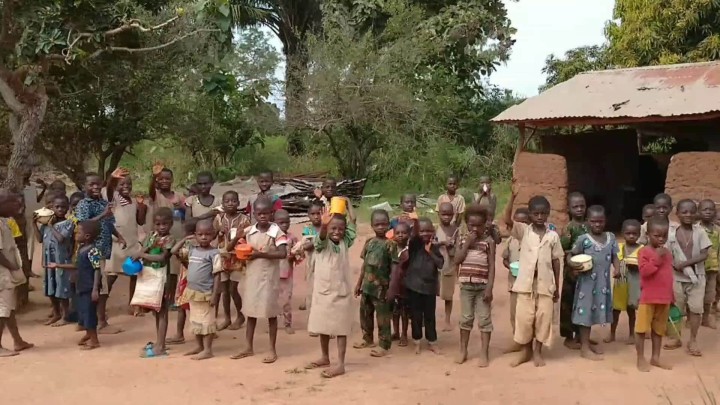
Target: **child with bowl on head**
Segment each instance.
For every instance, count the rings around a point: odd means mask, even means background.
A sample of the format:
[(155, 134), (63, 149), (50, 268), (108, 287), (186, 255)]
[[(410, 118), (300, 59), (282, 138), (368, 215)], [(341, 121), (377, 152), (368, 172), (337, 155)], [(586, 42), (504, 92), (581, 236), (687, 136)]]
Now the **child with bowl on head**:
[(309, 308), (311, 304), (313, 281), (313, 267), (312, 254), (314, 249), (314, 245), (313, 241), (315, 236), (318, 235), (322, 224), (322, 212), (324, 205), (319, 200), (312, 200), (308, 212), (308, 218), (311, 224), (304, 226), (302, 233), (302, 248), (306, 257), (306, 267), (305, 278), (308, 290), (303, 304), (300, 305), (300, 310), (305, 310)]
[[(454, 257), (456, 252), (456, 248), (460, 240), (460, 229), (458, 225), (460, 221), (455, 221), (455, 214), (453, 205), (448, 202), (442, 202), (438, 206), (440, 225), (436, 232), (436, 239), (441, 249), (444, 259), (444, 266), (441, 272), (439, 295), (444, 302), (445, 316), (443, 331), (451, 331), (452, 327), (450, 319), (453, 307), (453, 300), (457, 279), (457, 267), (454, 262)], [(463, 212), (465, 211), (464, 202), (463, 204)]]
[[(641, 292), (635, 327), (635, 343), (637, 355), (637, 369), (644, 372), (650, 371), (650, 365), (663, 369), (669, 370), (672, 366), (660, 361), (662, 338), (666, 332), (671, 304), (674, 300), (673, 291), (673, 261), (672, 254), (665, 246), (668, 237), (669, 225), (667, 220), (655, 217), (648, 220), (647, 225), (647, 235), (649, 244), (640, 250), (638, 255), (639, 265)], [(644, 344), (648, 332), (651, 337), (652, 351), (649, 365), (644, 356)]]
[[(220, 293), (214, 297), (217, 301), (213, 304), (217, 318), (219, 301), (222, 296), (225, 319), (218, 327), (219, 331), (226, 329), (237, 330), (241, 328), (245, 321), (245, 317), (242, 312), (242, 298), (238, 289), (239, 284), (245, 264), (236, 257), (234, 249), (239, 240), (245, 236), (245, 231), (251, 224), (250, 219), (239, 210), (239, 197), (237, 192), (231, 190), (224, 193), (222, 197), (222, 211), (216, 215), (213, 224), (217, 232), (218, 247), (221, 251), (223, 271), (220, 276), (221, 284), (219, 288)], [(231, 321), (231, 297), (238, 316), (235, 321)]]
[(462, 240), (453, 263), (458, 266), (458, 279), (460, 283), (461, 312), (460, 331), (460, 353), (456, 363), (463, 364), (467, 358), (469, 340), (476, 316), (478, 317), (478, 329), (480, 330), (482, 343), (478, 366), (486, 368), (489, 364), (489, 345), (492, 329), (491, 305), (493, 297), (492, 293), (495, 277), (495, 260), (496, 246), (492, 238), (486, 235), (485, 230), (489, 214), (485, 205), (473, 204), (467, 207), (465, 214), (465, 221), (468, 233)]
[[(668, 241), (668, 247), (673, 256), (674, 278), (674, 303), (687, 317), (691, 334), (687, 347), (688, 354), (695, 356), (703, 355), (697, 344), (697, 336), (704, 310), (704, 305), (706, 278), (705, 262), (708, 257), (708, 252), (712, 244), (704, 228), (700, 225), (695, 223), (697, 214), (697, 206), (693, 200), (685, 199), (678, 203), (676, 212), (680, 222), (680, 226), (676, 228), (670, 227)], [(669, 339), (665, 349), (675, 349), (681, 347), (682, 343), (679, 337)], [(662, 215), (658, 208), (658, 216)]]
[(399, 340), (398, 346), (403, 347), (408, 345), (407, 333), (408, 334), (410, 310), (407, 303), (407, 297), (406, 290), (404, 286), (404, 280), (407, 270), (409, 255), (408, 245), (411, 234), (411, 228), (406, 222), (399, 222), (395, 229), (393, 240), (397, 247), (397, 263), (391, 274), (391, 280), (386, 300), (392, 303), (392, 328), (394, 331), (390, 338), (393, 340)]
[(636, 243), (639, 238), (641, 225), (637, 220), (630, 219), (624, 221), (622, 225), (622, 231), (624, 242), (618, 243), (618, 259), (620, 267), (614, 282), (613, 291), (613, 319), (610, 334), (604, 341), (608, 343), (615, 341), (617, 328), (621, 312), (626, 311), (628, 315), (629, 327), (629, 337), (628, 344), (633, 344), (635, 335), (634, 330), (634, 326), (636, 322), (636, 309), (638, 308), (640, 296), (640, 276), (638, 266), (638, 255), (643, 245)]
[(700, 216), (700, 224), (705, 231), (712, 244), (708, 250), (708, 257), (705, 262), (706, 280), (705, 299), (701, 325), (712, 329), (716, 329), (715, 318), (710, 314), (714, 309), (713, 305), (717, 297), (718, 273), (720, 269), (720, 230), (715, 223), (716, 214), (716, 207), (714, 201), (708, 199), (700, 201), (698, 209)]
[(245, 313), (247, 318), (246, 341), (246, 348), (231, 359), (240, 359), (249, 357), (254, 355), (254, 335), (258, 318), (267, 318), (269, 324), (270, 354), (261, 361), (266, 364), (273, 363), (277, 360), (276, 344), (278, 323), (277, 317), (282, 311), (279, 305), (280, 261), (286, 259), (288, 254), (287, 243), (287, 237), (277, 224), (271, 222), (273, 211), (273, 202), (268, 198), (262, 197), (255, 200), (252, 210), (256, 224), (246, 229), (245, 235), (247, 243), (253, 248), (246, 266), (243, 298)]
[[(588, 209), (588, 220), (590, 232), (579, 237), (576, 241), (569, 255), (568, 260), (576, 274), (577, 284), (574, 299), (572, 318), (573, 324), (578, 326), (580, 334), (581, 357), (591, 360), (602, 360), (602, 351), (600, 347), (590, 344), (591, 326), (611, 323), (613, 319), (612, 308), (611, 277), (611, 266), (615, 269), (613, 275), (616, 279), (619, 275), (620, 264), (617, 255), (619, 250), (617, 242), (613, 233), (605, 231), (606, 219), (605, 210), (602, 206), (594, 205)], [(577, 263), (571, 260), (572, 256), (582, 254), (589, 255), (592, 259), (592, 268), (588, 271), (580, 272)]]
[(524, 222), (523, 217), (517, 218), (511, 216), (512, 208), (516, 195), (514, 191), (504, 213), (505, 222), (511, 230), (511, 237), (519, 242), (518, 270), (517, 277), (512, 286), (512, 292), (516, 294), (514, 341), (520, 348), (521, 353), (517, 359), (510, 364), (514, 367), (532, 360), (537, 368), (544, 366), (545, 362), (542, 352), (543, 345), (549, 346), (552, 339), (552, 324), (554, 313), (554, 304), (559, 298), (558, 292), (561, 262), (564, 253), (559, 235), (546, 223), (550, 212), (550, 202), (544, 196), (533, 196), (528, 203), (528, 223)]
[(360, 306), (360, 320), (363, 337), (362, 341), (353, 345), (355, 349), (374, 348), (374, 321), (377, 320), (379, 350), (372, 350), (370, 354), (374, 357), (384, 357), (391, 348), (391, 338), (392, 302), (387, 300), (387, 294), (393, 269), (398, 260), (397, 245), (386, 237), (389, 226), (389, 216), (385, 210), (374, 210), (371, 215), (371, 225), (375, 234), (373, 238), (368, 239), (363, 248), (361, 255), (363, 262), (362, 268), (354, 291), (356, 297), (361, 297)]
[[(560, 335), (564, 340), (564, 345), (570, 349), (576, 350), (580, 348), (579, 335), (579, 328), (572, 323), (572, 318), (573, 306), (576, 284), (576, 278), (568, 262), (564, 268), (560, 301)], [(580, 236), (589, 232), (589, 227), (586, 220), (586, 201), (584, 195), (578, 192), (573, 192), (568, 195), (568, 208), (570, 217), (570, 221), (561, 236), (562, 247), (566, 253), (572, 249), (576, 241)], [(591, 345), (596, 343), (591, 341)]]
[(324, 205), (323, 214), (327, 214), (330, 210), (332, 198), (339, 197), (346, 200), (347, 218), (354, 223), (356, 218), (351, 201), (346, 197), (339, 195), (337, 189), (337, 180), (331, 177), (329, 177), (324, 180), (320, 189), (316, 189), (315, 194), (316, 198)]
[(436, 210), (439, 214), (441, 210), (441, 204), (448, 203), (452, 206), (453, 215), (451, 219), (451, 222), (454, 226), (459, 227), (462, 221), (462, 217), (465, 210), (466, 203), (464, 197), (460, 194), (457, 193), (460, 186), (458, 176), (452, 175), (447, 178), (446, 187), (446, 193), (439, 196), (437, 201)]
[(215, 196), (210, 192), (214, 184), (214, 179), (212, 173), (205, 171), (197, 173), (195, 186), (196, 188), (197, 194), (190, 196), (185, 200), (186, 212), (186, 218), (203, 217), (208, 214), (210, 214), (217, 205)]
[(167, 345), (177, 345), (185, 343), (184, 331), (187, 318), (187, 312), (189, 309), (189, 303), (184, 294), (187, 284), (187, 277), (189, 262), (190, 249), (197, 245), (195, 238), (196, 226), (200, 220), (196, 217), (186, 219), (183, 225), (185, 232), (185, 237), (179, 241), (171, 250), (171, 253), (178, 258), (181, 266), (176, 289), (174, 303), (178, 310), (178, 315), (176, 325), (176, 335), (165, 340)]
[(294, 252), (295, 246), (298, 242), (297, 238), (289, 232), (290, 226), (290, 213), (284, 209), (280, 209), (275, 212), (274, 221), (286, 235), (287, 239), (287, 245), (288, 257), (284, 259), (280, 260), (280, 300), (285, 331), (288, 334), (295, 334), (292, 325), (292, 306), (291, 306), (293, 287), (293, 276), (295, 264), (298, 260)]
[(171, 274), (169, 268), (169, 263), (171, 255), (171, 249), (175, 246), (176, 240), (170, 233), (173, 225), (173, 212), (168, 207), (161, 207), (154, 212), (153, 221), (154, 231), (147, 236), (143, 244), (143, 248), (141, 252), (131, 257), (135, 260), (143, 260), (143, 269), (138, 276), (136, 288), (131, 304), (153, 311), (156, 323), (156, 341), (148, 343), (141, 353), (141, 357), (148, 358), (167, 355), (166, 344), (166, 337), (168, 325), (168, 311), (171, 303), (174, 299), (176, 289), (177, 275)]
[[(189, 246), (188, 253), (187, 286), (183, 293), (183, 301), (189, 302), (190, 318), (190, 324), (197, 343), (196, 348), (184, 354), (195, 360), (203, 360), (213, 357), (212, 344), (216, 330), (215, 312), (212, 307), (215, 301), (213, 295), (219, 294), (220, 275), (222, 268), (220, 261), (220, 253), (218, 249), (211, 246), (212, 241), (216, 238), (216, 233), (211, 220), (201, 220), (196, 223), (195, 227), (194, 244)], [(189, 238), (175, 245), (172, 250), (177, 253)]]
[[(515, 329), (516, 310), (517, 298), (517, 294), (511, 290), (516, 280), (516, 276), (512, 273), (511, 264), (519, 265), (520, 253), (520, 240), (511, 235), (506, 242), (502, 252), (503, 264), (508, 271), (508, 291), (510, 295), (510, 317), (511, 327), (514, 335)], [(517, 223), (530, 224), (528, 208), (523, 207), (518, 207), (512, 217), (513, 223)], [(506, 350), (507, 353), (519, 351), (522, 347), (513, 341), (514, 345)]]
[(330, 367), (329, 350), (329, 342), (332, 335), (337, 336), (338, 363), (335, 367), (322, 371), (321, 376), (327, 378), (333, 378), (345, 373), (345, 357), (347, 345), (347, 337), (351, 333), (352, 323), (352, 279), (349, 257), (349, 249), (352, 245), (356, 236), (354, 224), (348, 224), (346, 216), (338, 214), (330, 214), (324, 218), (320, 233), (315, 239), (315, 251), (313, 259), (315, 263), (315, 272), (312, 302), (308, 323), (308, 331), (319, 334), (322, 355), (320, 359), (307, 365), (307, 369)]

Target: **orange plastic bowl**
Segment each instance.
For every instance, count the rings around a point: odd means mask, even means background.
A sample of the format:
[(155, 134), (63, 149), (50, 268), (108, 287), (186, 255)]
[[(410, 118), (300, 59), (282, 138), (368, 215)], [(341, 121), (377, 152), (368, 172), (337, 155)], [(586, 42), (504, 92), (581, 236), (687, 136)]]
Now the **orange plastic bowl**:
[(236, 257), (240, 260), (245, 260), (249, 259), (251, 253), (252, 253), (253, 249), (250, 245), (246, 244), (237, 244), (235, 247), (235, 251)]

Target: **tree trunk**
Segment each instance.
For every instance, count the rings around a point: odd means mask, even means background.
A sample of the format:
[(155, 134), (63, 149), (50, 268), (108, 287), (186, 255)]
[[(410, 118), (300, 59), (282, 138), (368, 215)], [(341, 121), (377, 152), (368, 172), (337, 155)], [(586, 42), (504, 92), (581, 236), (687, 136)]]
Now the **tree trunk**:
[(18, 191), (22, 189), (24, 179), (31, 169), (31, 162), (35, 160), (34, 148), (35, 144), (35, 140), (40, 131), (43, 120), (46, 112), (48, 98), (43, 89), (35, 93), (35, 102), (27, 105), (18, 113), (11, 113), (10, 118), (10, 131), (12, 135), (12, 152), (8, 163), (7, 176), (2, 183), (2, 187), (12, 189)]
[(285, 93), (286, 97), (285, 106), (285, 111), (286, 123), (290, 131), (288, 142), (288, 152), (292, 155), (298, 155), (302, 154), (304, 149), (302, 135), (302, 131), (305, 127), (304, 112), (306, 105), (306, 100), (307, 94), (305, 86), (305, 81), (308, 71), (308, 60), (307, 49), (304, 42), (294, 38), (288, 41), (284, 48), (286, 57), (285, 78)]

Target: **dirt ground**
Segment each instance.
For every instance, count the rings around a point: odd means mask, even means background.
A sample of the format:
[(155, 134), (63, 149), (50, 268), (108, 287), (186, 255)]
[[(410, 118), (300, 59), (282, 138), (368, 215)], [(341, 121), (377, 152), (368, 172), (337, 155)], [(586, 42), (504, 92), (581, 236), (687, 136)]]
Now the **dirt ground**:
[[(168, 358), (140, 359), (138, 350), (154, 336), (153, 317), (134, 318), (125, 314), (128, 281), (120, 279), (111, 298), (111, 323), (125, 330), (120, 334), (101, 337), (102, 348), (89, 352), (81, 352), (75, 344), (79, 336), (72, 326), (53, 328), (40, 324), (49, 309), (46, 300), (40, 294), (42, 283), (35, 279), (36, 292), (32, 293), (32, 308), (19, 316), (22, 336), (38, 346), (18, 356), (0, 360), (0, 375), (3, 403), (28, 405), (54, 403), (61, 399), (61, 403), (145, 404), (172, 403), (176, 405), (221, 403), (236, 404), (367, 404), (383, 403), (410, 404), (512, 404), (527, 403), (550, 404), (598, 404), (612, 402), (623, 404), (710, 404), (706, 393), (720, 392), (717, 378), (720, 368), (717, 332), (704, 328), (700, 331), (700, 346), (705, 352), (702, 358), (691, 358), (681, 350), (663, 353), (664, 358), (675, 365), (672, 371), (653, 370), (649, 373), (638, 373), (635, 368), (634, 347), (625, 345), (627, 322), (624, 318), (618, 331), (623, 341), (603, 346), (606, 352), (605, 361), (591, 362), (564, 348), (559, 340), (547, 352), (547, 367), (540, 369), (528, 364), (515, 369), (508, 367), (513, 355), (501, 355), (511, 340), (505, 268), (499, 270), (493, 306), (494, 331), (491, 343), (491, 366), (485, 370), (476, 367), (475, 359), (479, 345), (479, 334), (472, 334), (470, 361), (462, 366), (453, 362), (458, 342), (457, 325), (453, 332), (440, 332), (439, 344), (444, 353), (438, 356), (426, 351), (416, 356), (410, 348), (393, 347), (391, 356), (381, 359), (371, 358), (368, 352), (348, 348), (346, 375), (333, 380), (322, 380), (318, 371), (305, 371), (302, 366), (319, 357), (319, 342), (304, 331), (308, 313), (296, 310), (294, 314), (297, 333), (291, 336), (280, 330), (278, 340), (279, 361), (271, 366), (260, 363), (268, 344), (266, 326), (260, 326), (256, 340), (256, 356), (241, 360), (229, 359), (243, 346), (245, 330), (221, 332), (214, 346), (216, 358), (196, 363), (181, 355), (191, 345), (174, 346)], [(295, 274), (294, 309), (299, 306), (306, 290), (302, 266)], [(353, 267), (358, 271), (360, 263), (358, 257), (368, 229), (362, 229), (361, 236), (352, 249)], [(608, 333), (609, 327), (593, 329), (594, 338), (601, 339)], [(361, 338), (357, 321), (349, 345)], [(455, 325), (460, 304), (456, 299), (454, 315)], [(437, 315), (442, 318), (442, 302), (438, 300)], [(331, 340), (331, 358), (336, 358), (334, 344)], [(172, 313), (170, 333), (176, 319)], [(6, 335), (4, 344), (11, 344)]]

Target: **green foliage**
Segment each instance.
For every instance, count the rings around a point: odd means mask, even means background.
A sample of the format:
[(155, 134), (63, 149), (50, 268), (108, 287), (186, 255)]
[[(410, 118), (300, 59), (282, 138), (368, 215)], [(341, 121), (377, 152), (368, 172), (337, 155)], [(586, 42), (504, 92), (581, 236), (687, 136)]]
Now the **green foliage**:
[(546, 84), (540, 87), (541, 92), (555, 85), (568, 80), (581, 73), (589, 71), (604, 70), (612, 67), (608, 58), (606, 45), (594, 46), (585, 46), (576, 48), (569, 50), (565, 53), (564, 58), (559, 58), (552, 54), (547, 57), (542, 72), (547, 75), (546, 80)]

